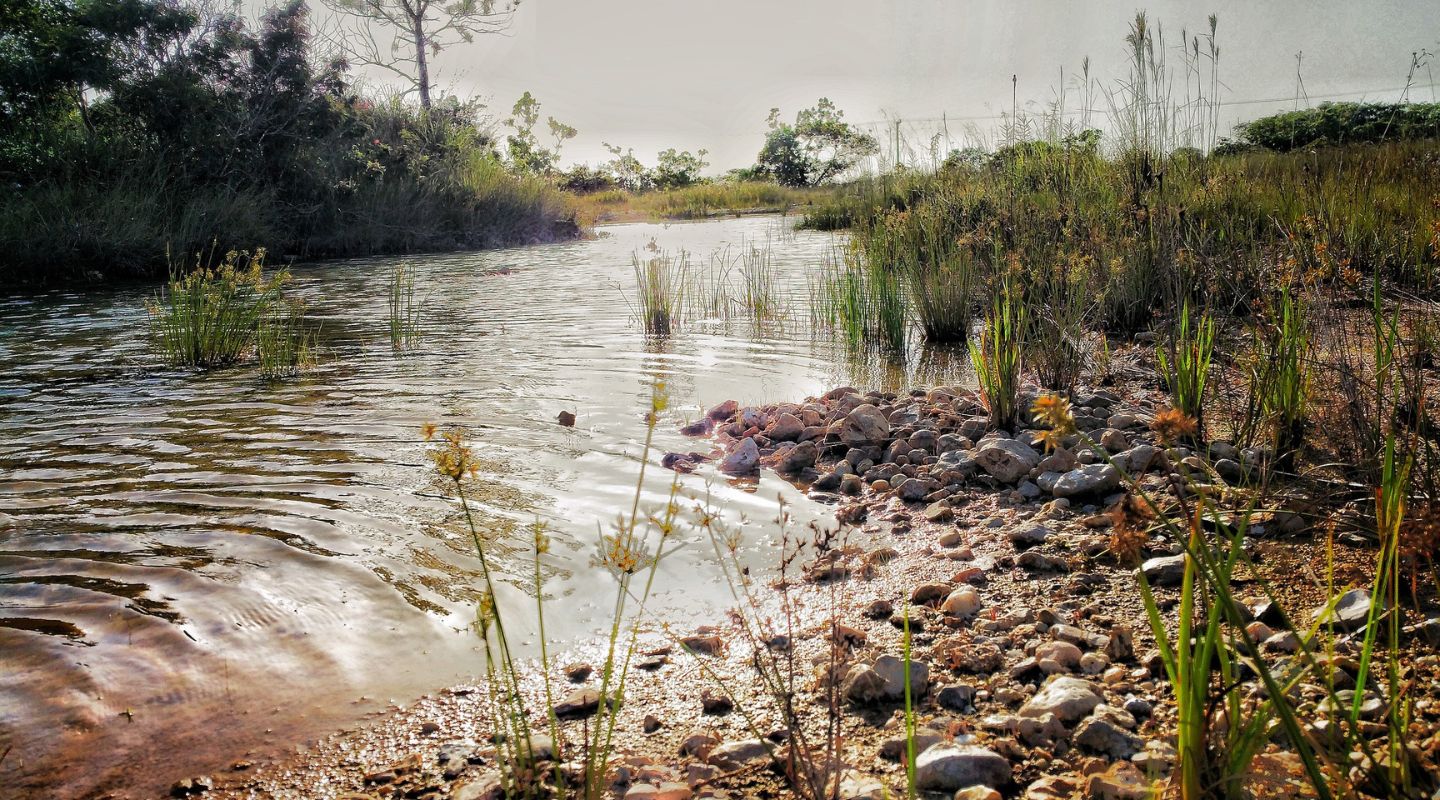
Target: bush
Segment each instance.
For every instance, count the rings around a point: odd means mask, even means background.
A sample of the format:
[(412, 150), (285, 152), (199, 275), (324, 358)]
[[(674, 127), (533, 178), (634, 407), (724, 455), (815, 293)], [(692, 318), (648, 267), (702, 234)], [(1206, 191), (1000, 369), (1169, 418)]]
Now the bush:
[(1237, 126), (1235, 130), (1244, 142), (1280, 152), (1326, 144), (1333, 145), (1403, 141), (1440, 138), (1440, 103), (1347, 103), (1323, 103), (1315, 108), (1283, 113), (1257, 119)]

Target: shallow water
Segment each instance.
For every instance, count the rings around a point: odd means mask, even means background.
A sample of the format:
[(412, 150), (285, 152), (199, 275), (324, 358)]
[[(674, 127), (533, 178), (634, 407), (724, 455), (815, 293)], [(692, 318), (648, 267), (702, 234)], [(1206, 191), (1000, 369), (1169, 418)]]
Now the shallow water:
[[(678, 424), (729, 397), (748, 403), (798, 399), (843, 384), (885, 389), (958, 378), (962, 360), (945, 353), (912, 354), (908, 367), (849, 356), (806, 318), (807, 285), (836, 242), (829, 234), (791, 232), (789, 219), (758, 217), (705, 223), (610, 226), (595, 240), (520, 249), (409, 258), (425, 310), (422, 342), (405, 353), (393, 352), (386, 327), (391, 258), (297, 266), (292, 287), (322, 326), (319, 366), (294, 380), (268, 383), (246, 368), (201, 372), (164, 368), (148, 348), (144, 302), (154, 288), (0, 298), (0, 754), (0, 786), (20, 797), (88, 797), (114, 788), (149, 797), (184, 775), (219, 770), (241, 755), (268, 756), (374, 711), (475, 674), (482, 664), (471, 632), (479, 565), (453, 493), (430, 470), (419, 431), (424, 422), (463, 427), (484, 463), (472, 505), (485, 540), (508, 581), (501, 605), (516, 615), (528, 612), (529, 523), (547, 523), (555, 543), (544, 564), (548, 633), (560, 645), (595, 641), (614, 593), (611, 575), (589, 565), (599, 528), (608, 527), (634, 496), (652, 384), (663, 381), (669, 404), (656, 431), (641, 507), (662, 505), (674, 476), (657, 465), (664, 451), (709, 448), (675, 433)], [(788, 313), (778, 322), (695, 320), (665, 340), (643, 336), (628, 311), (632, 254), (652, 242), (708, 268), (711, 253), (756, 244), (770, 249)], [(705, 494), (745, 531), (749, 559), (771, 561), (777, 496), (788, 500), (799, 525), (827, 514), (795, 488), (767, 473), (757, 482), (726, 482), (707, 468), (681, 479), (684, 494)], [(680, 622), (702, 618), (725, 602), (709, 543), (688, 535), (660, 567), (658, 610)], [(555, 424), (562, 409), (579, 416), (573, 430)]]

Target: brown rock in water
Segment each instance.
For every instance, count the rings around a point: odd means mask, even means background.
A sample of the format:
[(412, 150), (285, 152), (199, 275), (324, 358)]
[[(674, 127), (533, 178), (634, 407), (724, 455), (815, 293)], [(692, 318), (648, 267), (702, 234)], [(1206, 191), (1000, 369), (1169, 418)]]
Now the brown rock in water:
[(576, 415), (567, 411), (561, 411), (557, 416), (557, 420), (560, 425), (566, 427), (573, 427), (576, 422)]

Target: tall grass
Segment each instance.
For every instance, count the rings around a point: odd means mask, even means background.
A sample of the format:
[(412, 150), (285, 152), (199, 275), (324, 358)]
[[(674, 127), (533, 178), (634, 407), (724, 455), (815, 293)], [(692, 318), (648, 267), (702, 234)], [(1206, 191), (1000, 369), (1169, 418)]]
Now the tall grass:
[[(488, 712), (497, 747), (501, 782), (505, 797), (534, 798), (599, 798), (605, 795), (617, 721), (639, 637), (639, 630), (660, 563), (675, 532), (679, 510), (675, 481), (666, 508), (655, 514), (642, 513), (639, 504), (657, 420), (666, 403), (662, 386), (653, 387), (642, 459), (628, 515), (622, 513), (610, 533), (600, 532), (592, 565), (610, 573), (615, 583), (604, 656), (599, 669), (599, 705), (580, 735), (580, 754), (571, 754), (556, 714), (545, 624), (542, 560), (551, 545), (545, 524), (538, 522), (531, 526), (532, 581), (536, 598), (544, 698), (543, 729), (548, 729), (555, 751), (547, 770), (532, 739), (537, 729), (524, 687), (527, 665), (517, 657), (510, 632), (514, 625), (497, 601), (495, 566), (469, 507), (470, 484), (480, 477), (479, 462), (459, 429), (440, 433), (433, 424), (424, 426), (425, 441), (439, 441), (430, 453), (437, 473), (448, 482), (460, 507), (480, 565), (481, 595), (475, 627), (484, 644)], [(578, 767), (578, 785), (568, 785), (574, 778), (564, 767), (571, 758)]]
[(1209, 314), (1203, 313), (1196, 318), (1187, 299), (1182, 306), (1174, 324), (1174, 332), (1168, 344), (1157, 345), (1155, 356), (1159, 372), (1172, 396), (1174, 408), (1197, 421), (1197, 427), (1203, 430), (1204, 399), (1215, 342), (1215, 321)]
[(978, 342), (971, 343), (970, 354), (979, 384), (981, 399), (989, 412), (991, 428), (1013, 432), (1019, 419), (1019, 386), (1023, 348), (1023, 337), (1026, 326), (1026, 310), (1011, 283), (1005, 281), (995, 296)]
[(260, 319), (256, 334), (257, 358), (262, 375), (273, 380), (292, 376), (305, 369), (314, 366), (318, 347), (317, 330), (307, 324), (305, 317), (306, 307), (302, 300), (286, 298), (270, 306)]
[(634, 300), (630, 305), (646, 333), (658, 336), (666, 336), (677, 330), (682, 321), (690, 272), (689, 258), (685, 250), (673, 255), (655, 250), (646, 258), (637, 253), (632, 255), (632, 265), (636, 283)]
[(207, 265), (198, 254), (194, 269), (173, 271), (169, 282), (148, 305), (152, 336), (164, 359), (173, 365), (211, 367), (229, 365), (250, 354), (256, 347), (259, 331), (282, 299), (282, 289), (289, 275), (283, 271), (267, 277), (263, 273), (265, 250), (228, 251), (217, 264)]
[(388, 286), (388, 315), (387, 320), (389, 337), (393, 350), (399, 351), (413, 347), (419, 342), (421, 334), (420, 326), (422, 309), (415, 301), (415, 280), (412, 268), (401, 262), (392, 269)]

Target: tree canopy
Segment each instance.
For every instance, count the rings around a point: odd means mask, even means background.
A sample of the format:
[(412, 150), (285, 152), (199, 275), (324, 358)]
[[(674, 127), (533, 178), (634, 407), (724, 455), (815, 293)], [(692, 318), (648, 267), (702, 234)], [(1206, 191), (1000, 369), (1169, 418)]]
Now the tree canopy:
[(793, 124), (781, 122), (779, 108), (772, 109), (768, 118), (769, 129), (765, 142), (757, 158), (758, 171), (785, 186), (804, 187), (820, 185), (839, 177), (861, 160), (878, 152), (878, 144), (874, 137), (843, 121), (843, 113), (830, 99), (821, 97), (816, 106), (798, 111)]

